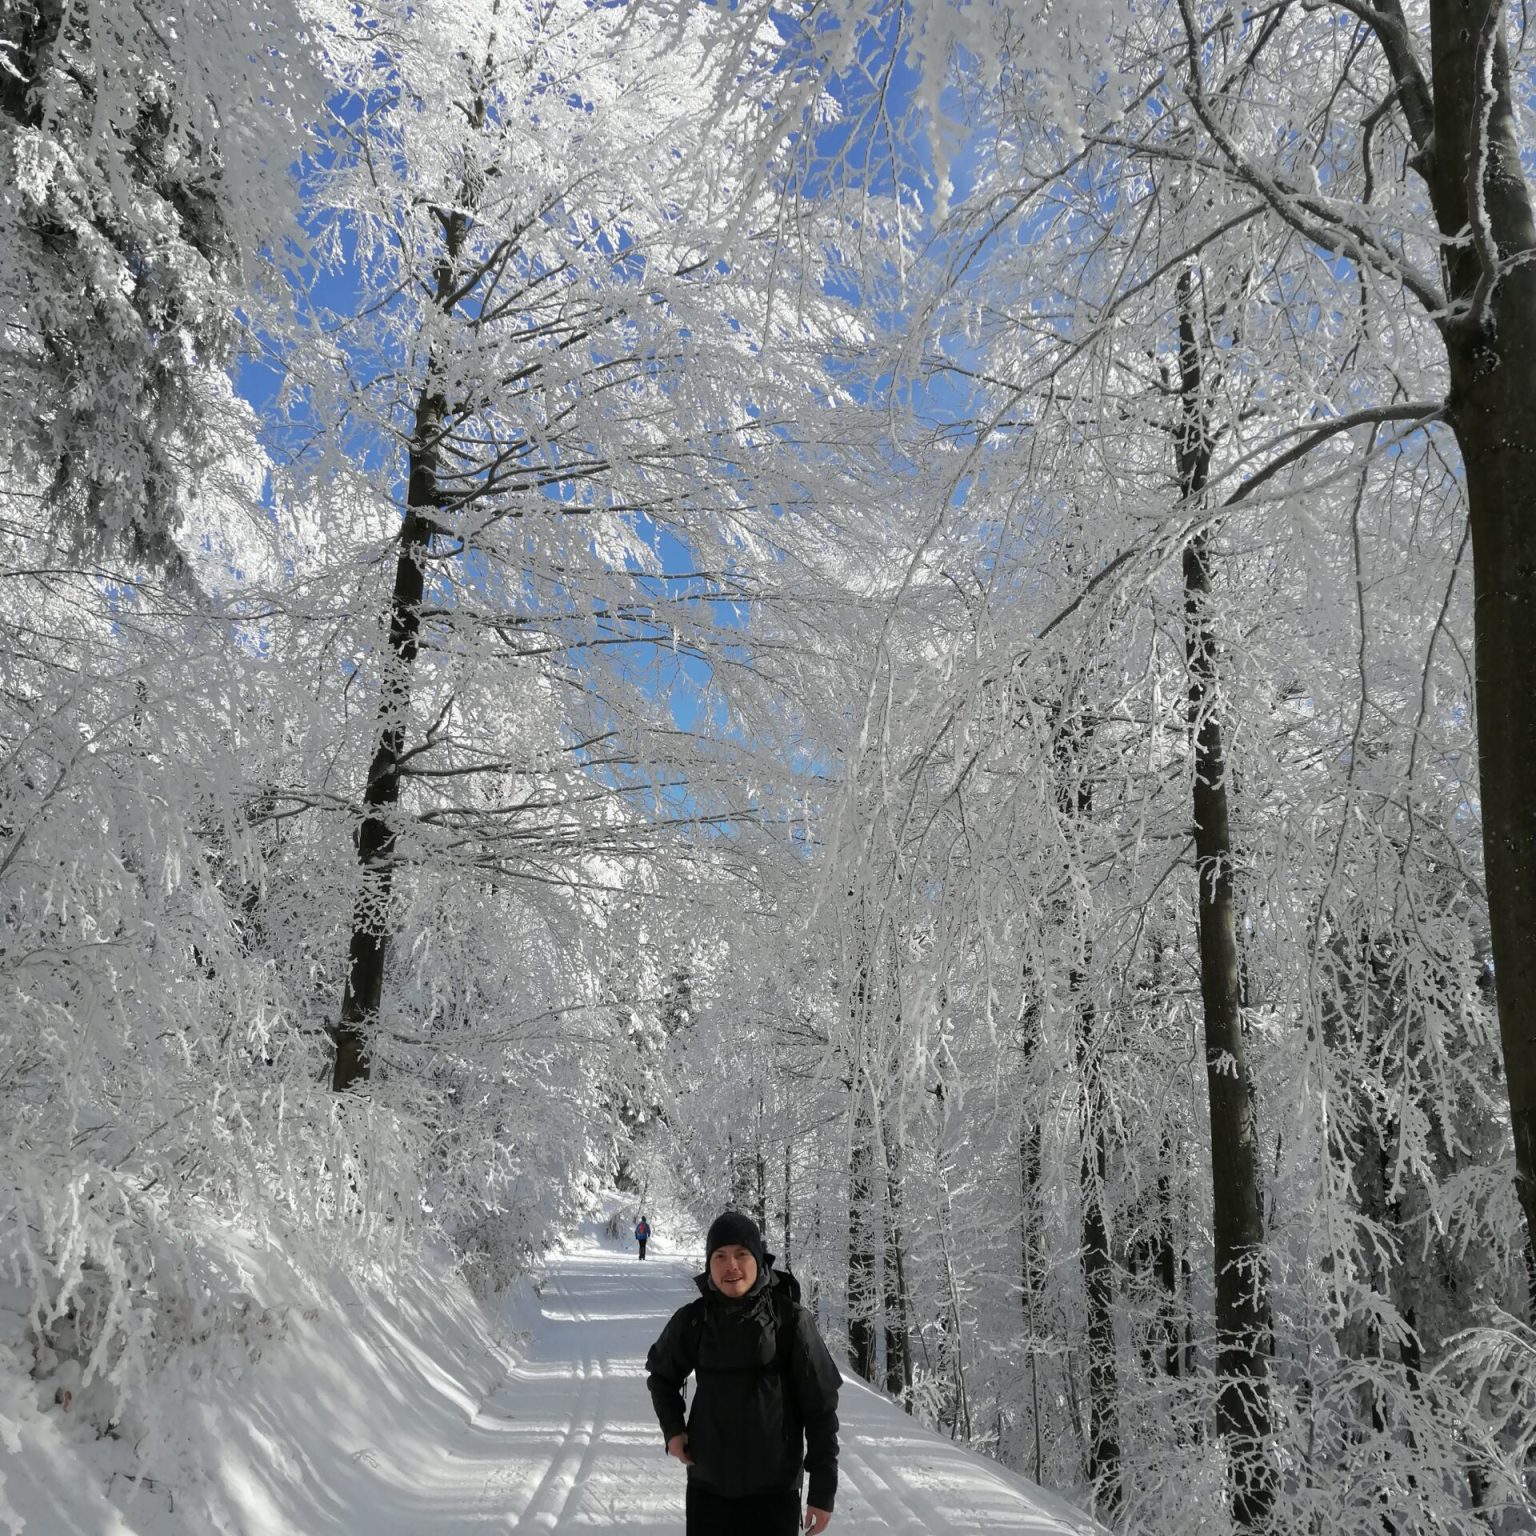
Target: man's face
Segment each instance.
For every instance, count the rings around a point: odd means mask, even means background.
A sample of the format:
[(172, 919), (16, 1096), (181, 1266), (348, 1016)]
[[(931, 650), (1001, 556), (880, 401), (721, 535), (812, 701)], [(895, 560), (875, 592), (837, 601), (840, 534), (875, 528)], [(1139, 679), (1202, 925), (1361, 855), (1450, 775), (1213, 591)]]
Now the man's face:
[(709, 1264), (711, 1277), (716, 1288), (728, 1298), (735, 1299), (745, 1295), (755, 1283), (758, 1273), (758, 1266), (750, 1250), (740, 1245), (727, 1245), (716, 1249), (710, 1255)]

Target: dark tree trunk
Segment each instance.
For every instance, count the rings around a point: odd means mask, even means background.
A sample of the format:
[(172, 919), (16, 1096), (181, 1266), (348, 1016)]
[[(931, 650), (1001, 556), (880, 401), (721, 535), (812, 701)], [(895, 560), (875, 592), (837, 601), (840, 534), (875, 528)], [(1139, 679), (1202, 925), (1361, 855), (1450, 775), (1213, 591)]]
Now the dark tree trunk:
[[(823, 1195), (822, 1179), (818, 1176), (814, 1178), (810, 1204), (811, 1214), (810, 1249), (813, 1254), (821, 1254), (823, 1237), (822, 1224), (823, 1209), (827, 1202)], [(813, 1312), (818, 1311), (821, 1288), (817, 1273), (813, 1271), (807, 1275), (806, 1302)], [(821, 1149), (821, 1138), (818, 1134), (813, 1152), (813, 1158)], [(816, 1167), (824, 1166), (818, 1159)]]
[(751, 1206), (751, 1184), (746, 1155), (737, 1142), (733, 1134), (728, 1133), (727, 1142), (730, 1196), (729, 1203), (732, 1209), (744, 1212)]
[(1023, 1224), (1021, 1250), (1022, 1299), (1027, 1325), (1033, 1330), (1037, 1324), (1036, 1311), (1043, 1294), (1046, 1266), (1046, 1259), (1039, 1201), (1041, 1169), (1041, 1131), (1038, 1121), (1032, 1117), (1020, 1129), (1020, 1161), (1022, 1218)]
[(784, 1150), (782, 1224), (782, 1246), (783, 1264), (785, 1268), (791, 1268), (793, 1263), (791, 1234), (792, 1202), (792, 1155), (793, 1143), (791, 1138), (786, 1136)]
[[(1241, 971), (1236, 932), (1228, 784), (1217, 672), (1217, 648), (1207, 612), (1211, 586), (1208, 534), (1202, 529), (1183, 551), (1189, 724), (1194, 746), (1193, 797), (1199, 951), (1211, 1136), (1218, 1390), (1217, 1426), (1227, 1445), (1234, 1516), (1242, 1529), (1257, 1530), (1265, 1526), (1276, 1492), (1275, 1472), (1266, 1452), (1272, 1424), (1265, 1344), (1270, 1334), (1270, 1310), (1263, 1244), (1260, 1157), (1240, 1005)], [(1212, 440), (1195, 318), (1193, 277), (1187, 270), (1179, 280), (1181, 417), (1175, 446), (1180, 491), (1188, 504), (1197, 506), (1208, 485)]]
[[(1159, 1318), (1164, 1350), (1164, 1370), (1170, 1378), (1180, 1378), (1182, 1365), (1178, 1325), (1179, 1303), (1173, 1193), (1175, 1154), (1173, 1138), (1165, 1128), (1160, 1143), (1160, 1164), (1156, 1189), (1155, 1272), (1160, 1293)], [(1154, 938), (1151, 974), (1151, 993), (1154, 1000), (1162, 999), (1164, 984), (1164, 946), (1161, 938)]]
[(871, 1122), (867, 1098), (868, 1088), (861, 1075), (855, 1082), (856, 1101), (849, 1178), (849, 1238), (847, 1303), (850, 1358), (854, 1369), (865, 1381), (874, 1382), (876, 1367), (876, 1334), (873, 1320), (875, 1259), (870, 1217), (873, 1195), (873, 1158)]
[(335, 1047), (332, 1088), (342, 1093), (369, 1075), (369, 1035), (378, 1015), (390, 943), (390, 915), (396, 837), (395, 822), (401, 791), (400, 763), (411, 697), (412, 671), (419, 649), (425, 561), (433, 531), (431, 513), (438, 501), (438, 444), (446, 416), (446, 402), (430, 381), (419, 397), (410, 451), (407, 505), (400, 532), (390, 612), (389, 649), (379, 711), (379, 735), (363, 796), (364, 814), (355, 839), (362, 881), (354, 912), (347, 975), (338, 1023), (332, 1031)]
[[(964, 1356), (964, 1333), (960, 1313), (959, 1284), (955, 1269), (949, 1191), (945, 1189), (939, 1217), (939, 1245), (947, 1293), (938, 1320), (939, 1331), (938, 1368), (941, 1379), (946, 1378), (952, 1383), (952, 1394), (941, 1414), (948, 1421), (952, 1438), (957, 1434), (970, 1442), (973, 1431)], [(943, 1094), (939, 1092), (938, 1143), (942, 1150), (946, 1132), (947, 1104)]]
[[(411, 700), (413, 667), (419, 650), (424, 573), (440, 500), (439, 469), (441, 443), (450, 412), (439, 381), (439, 361), (435, 352), (429, 355), (426, 378), (418, 397), (408, 453), (407, 499), (399, 536), (390, 610), (389, 641), (378, 715), (379, 734), (363, 795), (364, 815), (355, 837), (362, 881), (354, 911), (346, 978), (338, 1022), (331, 1031), (335, 1049), (331, 1087), (344, 1093), (369, 1075), (370, 1035), (377, 1021), (391, 938), (390, 906), (395, 865), (396, 826), (401, 790), (401, 761)], [(443, 233), (443, 254), (436, 265), (434, 303), (440, 314), (451, 315), (458, 301), (460, 258), (470, 223), (468, 214), (459, 209), (437, 214)]]
[[(1485, 0), (1431, 0), (1433, 134), (1416, 159), (1428, 183), (1441, 233), (1451, 317), (1443, 322), (1451, 383), (1447, 414), (1463, 454), (1475, 573), (1474, 640), (1481, 810), (1496, 993), (1516, 1157), (1516, 1183), (1529, 1234), (1536, 1243), (1536, 943), (1536, 796), (1530, 789), (1531, 764), (1536, 761), (1536, 520), (1530, 509), (1536, 453), (1536, 226), (1520, 153), (1511, 95), (1504, 9)], [(1472, 201), (1481, 156), (1481, 219)], [(1486, 141), (1478, 130), (1486, 113)]]
[(760, 1098), (754, 1154), (755, 1190), (755, 1217), (760, 1232), (765, 1234), (769, 1231), (768, 1214), (767, 1158), (763, 1140), (763, 1121), (765, 1110), (764, 1101)]
[[(1069, 971), (1068, 989), (1076, 1024), (1076, 1060), (1080, 1083), (1081, 1143), (1080, 1173), (1082, 1265), (1088, 1320), (1089, 1395), (1088, 1471), (1099, 1507), (1113, 1519), (1122, 1505), (1118, 1438), (1118, 1390), (1113, 1312), (1113, 1275), (1108, 1222), (1104, 1204), (1108, 1162), (1096, 1035), (1097, 1017), (1088, 968), (1092, 947), (1089, 935), (1079, 937), (1084, 962)], [(1053, 752), (1057, 775), (1056, 796), (1059, 811), (1068, 823), (1085, 821), (1092, 815), (1092, 792), (1082, 759), (1092, 734), (1065, 698), (1061, 706)]]
[[(1186, 1254), (1180, 1258), (1181, 1287), (1185, 1321), (1183, 1337), (1183, 1377), (1187, 1380), (1192, 1380), (1196, 1373), (1196, 1351), (1194, 1333), (1193, 1269), (1189, 1258)], [(1203, 1438), (1203, 1429), (1197, 1424), (1195, 1431), (1197, 1438)]]
[(909, 1326), (909, 1313), (901, 1221), (902, 1190), (900, 1148), (891, 1140), (887, 1126), (886, 1149), (886, 1219), (884, 1269), (884, 1308), (886, 1391), (911, 1412), (912, 1365)]
[(1074, 971), (1071, 982), (1079, 1021), (1077, 1056), (1082, 1088), (1082, 1153), (1080, 1179), (1082, 1206), (1082, 1260), (1088, 1315), (1089, 1391), (1089, 1477), (1095, 1487), (1098, 1506), (1111, 1520), (1118, 1514), (1122, 1503), (1118, 1433), (1118, 1390), (1113, 1312), (1113, 1280), (1109, 1233), (1104, 1204), (1108, 1157), (1102, 1110), (1102, 1088), (1092, 1040), (1097, 1011), (1086, 993), (1087, 977)]
[(1163, 1149), (1164, 1165), (1159, 1174), (1157, 1184), (1158, 1225), (1156, 1267), (1158, 1283), (1161, 1290), (1160, 1315), (1164, 1346), (1164, 1368), (1168, 1377), (1177, 1378), (1181, 1375), (1181, 1359), (1178, 1326), (1178, 1294), (1172, 1204), (1171, 1149), (1165, 1137)]
[[(1038, 1116), (1028, 1112), (1020, 1124), (1019, 1149), (1021, 1212), (1021, 1299), (1028, 1342), (1035, 1482), (1041, 1482), (1043, 1475), (1043, 1450), (1038, 1353), (1036, 1343), (1040, 1336), (1039, 1308), (1043, 1296), (1046, 1268), (1043, 1226), (1040, 1213), (1041, 1131)], [(1024, 1022), (1024, 1057), (1026, 1077), (1039, 1045), (1040, 1013), (1038, 1004), (1030, 1004)]]
[[(369, 1075), (369, 1036), (378, 1016), (390, 941), (389, 909), (394, 876), (395, 825), (401, 786), (399, 769), (411, 692), (411, 670), (418, 652), (424, 559), (429, 546), (431, 525), (418, 514), (418, 505), (431, 505), (435, 495), (435, 468), (430, 457), (413, 446), (409, 501), (402, 524), (391, 605), (390, 650), (380, 708), (380, 733), (363, 796), (365, 813), (355, 838), (362, 880), (354, 912), (347, 975), (338, 1022), (334, 1029), (333, 1090), (342, 1093)], [(433, 419), (441, 402), (424, 398), (418, 409), (416, 442), (434, 436), (442, 418)], [(430, 500), (417, 503), (418, 485)]]

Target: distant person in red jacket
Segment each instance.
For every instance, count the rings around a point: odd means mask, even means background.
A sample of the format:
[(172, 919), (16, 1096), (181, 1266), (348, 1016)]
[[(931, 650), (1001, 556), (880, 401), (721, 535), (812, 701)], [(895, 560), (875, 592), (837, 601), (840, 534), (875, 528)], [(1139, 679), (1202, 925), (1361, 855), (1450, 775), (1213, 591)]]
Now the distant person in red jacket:
[(634, 1230), (634, 1235), (639, 1251), (639, 1259), (643, 1261), (646, 1256), (646, 1246), (651, 1234), (649, 1225), (643, 1212), (639, 1217)]

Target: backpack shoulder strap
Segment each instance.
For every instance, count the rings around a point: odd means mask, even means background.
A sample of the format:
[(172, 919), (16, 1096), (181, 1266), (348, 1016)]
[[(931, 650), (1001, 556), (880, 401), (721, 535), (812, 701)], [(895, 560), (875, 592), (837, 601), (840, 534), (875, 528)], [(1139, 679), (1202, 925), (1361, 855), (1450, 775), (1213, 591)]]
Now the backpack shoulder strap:
[(686, 1319), (682, 1334), (682, 1348), (685, 1362), (690, 1371), (696, 1371), (698, 1361), (700, 1340), (706, 1305), (705, 1299), (700, 1296), (684, 1308)]
[(789, 1376), (798, 1319), (798, 1305), (796, 1297), (788, 1287), (782, 1287), (775, 1292), (776, 1316), (776, 1343), (774, 1367), (781, 1376)]

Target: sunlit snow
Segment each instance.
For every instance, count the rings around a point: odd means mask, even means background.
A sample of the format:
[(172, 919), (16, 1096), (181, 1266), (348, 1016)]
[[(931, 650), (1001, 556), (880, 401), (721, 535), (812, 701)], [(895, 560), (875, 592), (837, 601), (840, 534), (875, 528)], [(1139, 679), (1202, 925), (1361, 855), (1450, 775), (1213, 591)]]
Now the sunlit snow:
[[(692, 1297), (691, 1260), (661, 1248), (647, 1263), (591, 1229), (550, 1261), (540, 1281), (483, 1310), (442, 1270), (420, 1274), (385, 1300), (338, 1293), (330, 1306), (295, 1309), (285, 1338), (236, 1382), (186, 1382), (159, 1407), (181, 1477), (136, 1488), (118, 1442), (95, 1440), (51, 1404), (43, 1412), (21, 1398), (0, 1406), (0, 1529), (17, 1536), (179, 1536), (198, 1530), (264, 1536), (465, 1536), (469, 1533), (622, 1530), (636, 1536), (682, 1536), (684, 1475), (665, 1455), (645, 1387), (643, 1355), (671, 1311)], [(1008, 1533), (1012, 1536), (1089, 1536), (1102, 1526), (995, 1464), (917, 1425), (891, 1402), (858, 1381), (844, 1381), (840, 1485), (833, 1529), (849, 1536)]]

